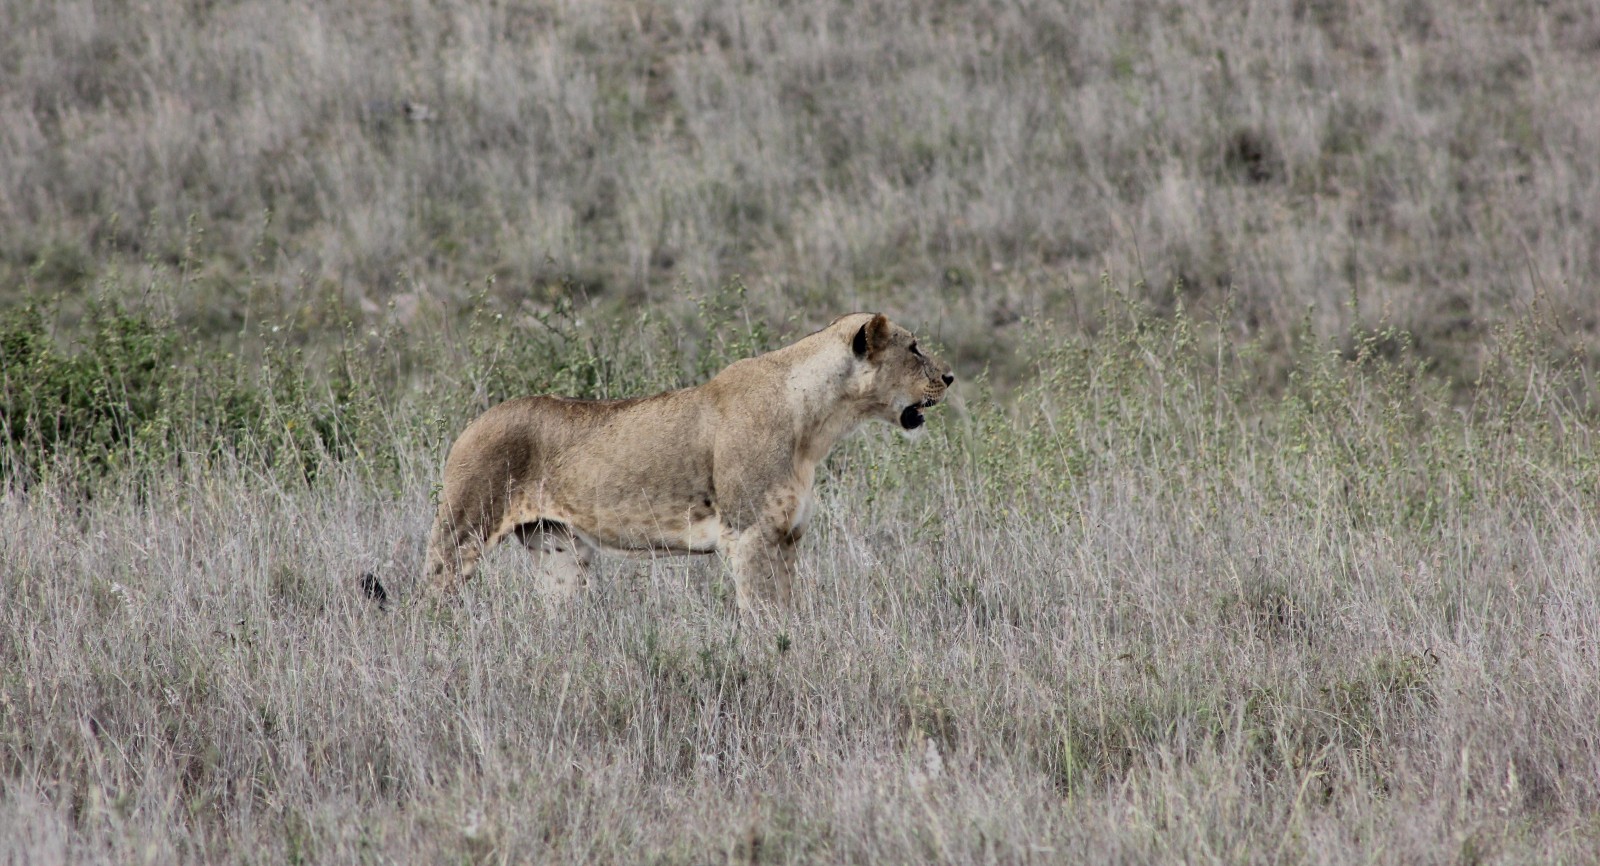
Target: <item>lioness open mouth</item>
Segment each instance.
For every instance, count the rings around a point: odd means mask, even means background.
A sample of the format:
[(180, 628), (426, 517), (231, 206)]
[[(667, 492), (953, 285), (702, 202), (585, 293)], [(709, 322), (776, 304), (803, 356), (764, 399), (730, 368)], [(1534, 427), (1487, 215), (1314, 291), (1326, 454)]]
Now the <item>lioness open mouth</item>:
[(900, 416), (899, 421), (903, 429), (910, 430), (921, 427), (925, 422), (925, 418), (920, 410), (920, 406), (914, 404), (906, 407), (902, 412)]
[(900, 413), (899, 422), (904, 430), (913, 430), (922, 426), (926, 420), (921, 410), (936, 405), (938, 401), (930, 398), (916, 404), (909, 405)]

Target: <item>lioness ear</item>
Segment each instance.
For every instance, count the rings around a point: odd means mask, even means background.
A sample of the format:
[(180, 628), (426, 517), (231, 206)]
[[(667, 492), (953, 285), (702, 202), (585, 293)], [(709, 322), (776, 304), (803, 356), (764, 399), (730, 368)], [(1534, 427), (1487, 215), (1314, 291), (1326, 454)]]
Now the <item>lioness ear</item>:
[(857, 357), (864, 357), (881, 349), (888, 344), (890, 335), (889, 321), (883, 314), (876, 314), (870, 321), (862, 326), (855, 335), (852, 342), (852, 349)]

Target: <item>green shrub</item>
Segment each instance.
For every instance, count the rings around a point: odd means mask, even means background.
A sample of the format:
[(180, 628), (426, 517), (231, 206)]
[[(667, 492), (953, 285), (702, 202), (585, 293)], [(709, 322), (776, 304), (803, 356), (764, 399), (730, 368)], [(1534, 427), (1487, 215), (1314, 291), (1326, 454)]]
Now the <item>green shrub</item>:
[(298, 351), (267, 347), (258, 367), (235, 355), (186, 342), (169, 320), (109, 301), (90, 305), (80, 340), (64, 348), (51, 332), (44, 310), (32, 305), (8, 311), (0, 320), (0, 478), (27, 481), (58, 467), (93, 478), (128, 468), (160, 466), (192, 459), (214, 460), (226, 453), (291, 476), (314, 477), (323, 461), (357, 454), (357, 430), (374, 412), (369, 388), (359, 395), (346, 358), (337, 355), (329, 370), (312, 370)]
[(9, 477), (20, 471), (38, 472), (56, 455), (67, 453), (96, 468), (105, 469), (124, 461), (131, 451), (148, 443), (154, 430), (160, 429), (173, 384), (178, 347), (175, 335), (155, 321), (103, 305), (90, 307), (87, 338), (79, 351), (68, 354), (58, 348), (38, 307), (31, 305), (7, 312), (0, 321), (0, 426), (5, 440), (0, 459), (0, 474)]

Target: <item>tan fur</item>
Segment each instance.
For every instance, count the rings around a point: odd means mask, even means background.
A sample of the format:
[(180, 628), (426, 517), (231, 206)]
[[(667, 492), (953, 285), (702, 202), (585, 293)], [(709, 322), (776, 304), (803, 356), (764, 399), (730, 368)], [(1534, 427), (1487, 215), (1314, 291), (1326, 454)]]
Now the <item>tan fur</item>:
[(920, 408), (939, 402), (952, 378), (949, 366), (917, 349), (913, 335), (879, 314), (849, 314), (787, 347), (733, 364), (703, 385), (648, 397), (614, 401), (587, 401), (553, 397), (519, 397), (493, 407), (469, 425), (451, 447), (427, 558), (429, 579), (437, 589), (449, 592), (470, 577), (484, 549), (513, 533), (538, 557), (547, 590), (566, 595), (583, 588), (596, 548), (633, 554), (721, 552), (731, 563), (740, 607), (748, 611), (771, 601), (789, 605), (797, 544), (810, 517), (815, 470), (837, 441), (868, 419), (921, 426)]

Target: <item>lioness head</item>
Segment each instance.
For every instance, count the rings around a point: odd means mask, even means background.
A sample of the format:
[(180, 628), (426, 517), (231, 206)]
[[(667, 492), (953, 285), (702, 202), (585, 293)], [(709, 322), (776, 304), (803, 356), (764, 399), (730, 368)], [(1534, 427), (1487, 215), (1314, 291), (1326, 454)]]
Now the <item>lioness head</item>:
[(939, 403), (954, 378), (949, 365), (921, 350), (913, 333), (879, 314), (868, 317), (853, 332), (851, 347), (855, 357), (864, 363), (869, 380), (866, 384), (868, 412), (871, 416), (895, 425), (908, 436), (926, 423), (922, 410)]

